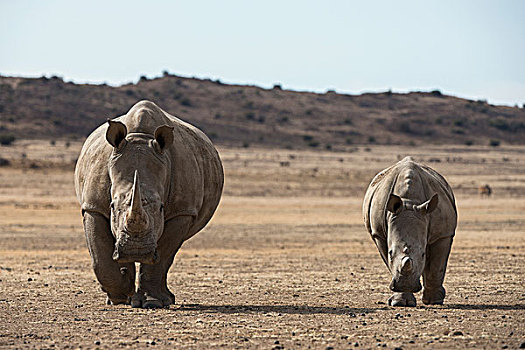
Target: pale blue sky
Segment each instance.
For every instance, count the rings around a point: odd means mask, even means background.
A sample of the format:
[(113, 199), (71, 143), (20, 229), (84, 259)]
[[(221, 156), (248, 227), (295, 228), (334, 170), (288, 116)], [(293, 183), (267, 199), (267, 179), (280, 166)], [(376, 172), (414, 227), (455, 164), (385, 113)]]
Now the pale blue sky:
[(356, 93), (391, 89), (397, 92), (438, 89), (448, 94), (477, 99), (488, 99), (492, 104), (525, 104), (525, 1), (442, 0), (436, 1), (310, 1), (306, 0), (254, 1), (229, 0), (219, 1), (128, 1), (0, 0), (0, 74), (19, 76), (57, 75), (76, 82), (109, 83), (115, 85), (138, 80), (141, 75), (160, 76), (163, 70), (182, 75), (216, 79), (231, 83), (253, 84), (268, 87), (280, 82), (285, 89), (320, 91), (334, 89), (339, 92)]

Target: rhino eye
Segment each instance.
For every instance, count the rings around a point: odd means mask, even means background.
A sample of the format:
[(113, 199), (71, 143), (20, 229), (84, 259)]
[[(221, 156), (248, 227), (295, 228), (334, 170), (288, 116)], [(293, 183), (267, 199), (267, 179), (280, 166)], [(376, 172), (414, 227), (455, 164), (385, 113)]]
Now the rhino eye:
[(392, 259), (393, 255), (393, 251), (391, 250), (390, 249), (388, 253), (390, 258)]
[(115, 209), (114, 203), (112, 201), (110, 205), (112, 211), (113, 210)]
[(164, 204), (161, 204), (160, 207), (160, 211), (161, 213), (164, 209)]

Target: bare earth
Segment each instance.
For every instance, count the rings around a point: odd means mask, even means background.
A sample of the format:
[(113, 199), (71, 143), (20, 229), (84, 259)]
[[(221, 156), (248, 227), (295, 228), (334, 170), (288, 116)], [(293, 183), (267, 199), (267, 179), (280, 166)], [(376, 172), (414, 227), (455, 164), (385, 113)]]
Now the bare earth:
[[(183, 245), (169, 274), (169, 284), (176, 295), (177, 304), (168, 309), (154, 310), (133, 309), (128, 306), (107, 306), (93, 274), (82, 230), (80, 210), (74, 195), (72, 165), (80, 148), (80, 142), (67, 147), (60, 141), (53, 147), (47, 142), (21, 141), (10, 147), (0, 147), (0, 157), (11, 160), (11, 166), (0, 168), (0, 348), (273, 348), (277, 349), (385, 348), (519, 348), (525, 339), (525, 147), (486, 148), (450, 147), (359, 147), (353, 153), (318, 152), (254, 149), (220, 149), (226, 172), (224, 197), (214, 218), (207, 228)], [(362, 196), (372, 175), (408, 154), (438, 170), (448, 179), (456, 194), (459, 214), (459, 226), (451, 254), (445, 285), (448, 294), (444, 306), (423, 306), (418, 292), (418, 306), (414, 308), (395, 308), (387, 306), (389, 275), (363, 225), (361, 215)], [(493, 187), (494, 196), (480, 199), (477, 188), (486, 183)]]

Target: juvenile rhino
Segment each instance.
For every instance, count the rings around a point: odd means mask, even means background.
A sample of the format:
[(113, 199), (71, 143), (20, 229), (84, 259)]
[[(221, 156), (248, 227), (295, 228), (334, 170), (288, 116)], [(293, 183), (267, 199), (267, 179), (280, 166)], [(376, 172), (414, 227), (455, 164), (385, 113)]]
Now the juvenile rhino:
[[(96, 129), (86, 140), (76, 165), (75, 174), (75, 186), (77, 197), (81, 205), (85, 234), (95, 273), (103, 291), (108, 294), (107, 304), (130, 304), (134, 307), (152, 308), (166, 306), (174, 303), (174, 296), (167, 286), (167, 273), (181, 244), (200, 231), (211, 218), (219, 202), (223, 186), (223, 169), (218, 153), (208, 138), (198, 129), (165, 112), (152, 102), (143, 101), (134, 105), (127, 114), (112, 120)], [(135, 262), (140, 263), (138, 287), (135, 291)]]
[(457, 213), (452, 190), (444, 178), (434, 170), (424, 165), (417, 164), (412, 158), (407, 157), (376, 175), (367, 189), (363, 205), (363, 214), (366, 227), (376, 245), (383, 260), (391, 272), (392, 278), (390, 289), (395, 292), (388, 300), (390, 306), (416, 306), (416, 300), (413, 294), (421, 290), (420, 276), (423, 276), (424, 289), (422, 298), (423, 304), (442, 304), (445, 296), (443, 284), (448, 259), (457, 223)]

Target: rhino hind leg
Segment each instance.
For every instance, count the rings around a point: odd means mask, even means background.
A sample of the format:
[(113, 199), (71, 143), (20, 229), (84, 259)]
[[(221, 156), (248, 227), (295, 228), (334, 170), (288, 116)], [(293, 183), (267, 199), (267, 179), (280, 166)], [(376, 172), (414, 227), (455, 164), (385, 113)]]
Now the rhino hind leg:
[(94, 271), (103, 291), (107, 294), (106, 304), (130, 304), (130, 297), (133, 293), (135, 288), (135, 267), (133, 263), (125, 264), (120, 264), (114, 261), (112, 257), (115, 242), (110, 230), (110, 226), (108, 220), (100, 214), (96, 213), (85, 212), (83, 220), (86, 240), (92, 260), (92, 264)]
[(175, 256), (182, 244), (192, 221), (192, 217), (188, 216), (179, 216), (165, 223), (164, 231), (158, 243), (158, 252), (160, 256), (160, 263), (153, 265), (141, 264), (139, 272), (139, 286), (137, 291), (131, 300), (132, 307), (153, 308), (159, 308), (166, 307), (175, 303), (175, 296), (169, 289), (167, 285), (167, 273), (173, 262)]
[(393, 306), (402, 306), (415, 307), (416, 305), (416, 300), (413, 293), (409, 292), (395, 292), (388, 300), (388, 305)]
[(451, 248), (453, 237), (445, 237), (432, 244), (427, 250), (427, 258), (425, 268), (423, 274), (423, 281), (424, 287), (422, 299), (423, 303), (428, 305), (430, 304), (439, 305), (443, 303), (446, 293), (443, 284), (449, 255)]

